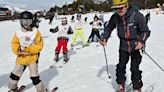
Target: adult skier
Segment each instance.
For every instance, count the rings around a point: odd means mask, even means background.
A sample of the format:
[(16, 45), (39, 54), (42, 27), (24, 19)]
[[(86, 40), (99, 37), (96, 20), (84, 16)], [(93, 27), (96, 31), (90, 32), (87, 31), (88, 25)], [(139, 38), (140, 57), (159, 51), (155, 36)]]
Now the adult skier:
[(90, 25), (92, 25), (92, 31), (88, 39), (88, 43), (93, 42), (95, 36), (95, 34), (98, 39), (98, 41), (99, 41), (101, 37), (100, 38), (99, 29), (102, 24), (99, 20), (99, 19), (96, 14), (94, 17), (94, 19), (91, 23), (90, 21)]
[(146, 23), (147, 25), (149, 20), (150, 22), (150, 12), (148, 12), (145, 16)]
[(131, 73), (131, 79), (133, 87), (133, 92), (141, 92), (141, 89), (143, 85), (141, 73), (143, 72), (139, 70), (139, 66), (141, 62), (142, 58), (140, 51), (146, 42), (146, 41), (150, 34), (150, 32), (147, 25), (146, 24), (144, 16), (133, 6), (129, 4), (128, 5), (128, 0), (113, 0), (113, 4), (112, 9), (114, 9), (116, 12), (111, 16), (110, 20), (106, 23), (105, 28), (105, 32), (103, 37), (100, 43), (104, 46), (105, 45), (106, 45), (108, 39), (111, 34), (112, 30), (115, 28), (117, 28), (118, 32), (118, 36), (120, 40), (119, 57), (119, 62), (116, 67), (116, 82), (118, 83), (118, 87), (117, 92), (125, 92), (125, 87), (126, 75), (125, 77), (126, 69), (126, 64), (128, 63), (130, 56), (131, 58), (131, 69), (130, 67)]
[(61, 19), (61, 24), (59, 25), (55, 28), (54, 29), (50, 29), (50, 32), (54, 33), (58, 32), (58, 36), (57, 39), (58, 43), (56, 48), (55, 51), (55, 56), (54, 60), (57, 61), (59, 60), (59, 55), (61, 48), (63, 48), (62, 52), (63, 50), (64, 61), (67, 62), (69, 58), (68, 57), (68, 53), (67, 55), (68, 51), (67, 44), (69, 39), (68, 34), (72, 34), (73, 33), (72, 29), (70, 25), (68, 25), (67, 20), (67, 19), (68, 18), (64, 17), (62, 18)]
[(30, 76), (31, 80), (37, 91), (38, 92), (46, 92), (46, 90), (42, 81), (40, 80), (38, 71), (38, 67), (36, 62), (38, 59), (38, 53), (40, 53), (43, 47), (43, 41), (40, 33), (37, 28), (33, 27), (32, 26), (33, 20), (33, 16), (31, 12), (25, 11), (20, 14), (20, 19), (21, 29), (16, 31), (12, 40), (12, 48), (13, 52), (17, 55), (16, 63), (15, 67), (10, 76), (8, 87), (10, 89), (9, 92), (17, 92), (18, 89), (17, 84), (18, 86), (18, 82), (23, 73), (25, 68), (27, 67), (29, 68)]

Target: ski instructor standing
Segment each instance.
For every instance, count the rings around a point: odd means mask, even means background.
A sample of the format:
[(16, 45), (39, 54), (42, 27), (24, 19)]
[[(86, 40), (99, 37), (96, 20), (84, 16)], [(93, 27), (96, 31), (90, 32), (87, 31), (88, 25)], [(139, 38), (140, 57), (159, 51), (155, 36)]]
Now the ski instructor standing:
[(133, 87), (133, 92), (141, 92), (141, 89), (143, 85), (142, 80), (141, 81), (142, 76), (141, 75), (142, 71), (139, 70), (139, 66), (141, 62), (142, 56), (140, 52), (140, 51), (145, 43), (150, 34), (150, 32), (148, 27), (146, 24), (144, 16), (138, 11), (135, 7), (128, 3), (128, 0), (113, 0), (113, 5), (111, 8), (115, 10), (115, 12), (111, 17), (111, 19), (107, 22), (106, 22), (104, 26), (105, 28), (105, 32), (103, 37), (100, 42), (101, 45), (106, 45), (107, 41), (110, 36), (113, 29), (116, 28), (117, 28), (118, 34), (119, 39), (120, 39), (119, 58), (119, 62), (116, 67), (116, 82), (118, 83), (118, 87), (117, 92), (125, 92), (125, 83), (126, 79), (125, 75), (126, 71), (126, 65), (128, 62), (130, 57), (131, 59), (131, 69), (130, 67), (131, 73), (131, 79)]

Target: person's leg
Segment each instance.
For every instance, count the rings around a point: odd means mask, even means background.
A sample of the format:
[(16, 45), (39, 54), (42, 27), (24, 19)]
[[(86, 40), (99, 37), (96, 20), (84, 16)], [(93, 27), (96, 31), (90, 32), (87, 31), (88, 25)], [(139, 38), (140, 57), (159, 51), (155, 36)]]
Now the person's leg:
[(126, 64), (128, 63), (129, 59), (129, 53), (124, 51), (119, 50), (119, 62), (116, 67), (116, 78), (117, 76), (116, 81), (118, 84), (124, 84), (126, 80), (125, 74), (126, 72)]
[(10, 90), (16, 90), (17, 88), (17, 86), (18, 82), (24, 71), (25, 66), (23, 65), (16, 64), (16, 65), (10, 76), (8, 87)]
[(81, 28), (79, 31), (80, 38), (82, 39), (83, 45), (86, 45), (87, 43), (85, 37), (83, 33), (83, 30)]
[(116, 81), (118, 85), (118, 88), (116, 90), (119, 92), (124, 92), (125, 91), (125, 87), (126, 75), (125, 77), (126, 69), (126, 64), (128, 63), (129, 59), (129, 53), (124, 51), (119, 50), (119, 62), (116, 67)]
[(60, 53), (60, 52), (62, 45), (62, 38), (58, 38), (58, 42), (57, 46), (55, 50), (55, 53)]
[(131, 54), (131, 73), (132, 73), (131, 77), (133, 85), (133, 89), (136, 90), (140, 89), (143, 85), (142, 80), (141, 81), (142, 76), (141, 75), (142, 71), (139, 70), (139, 66), (141, 62), (142, 56), (140, 54), (139, 50), (136, 51)]
[(67, 43), (68, 43), (68, 39), (64, 39), (66, 40), (63, 40), (63, 54), (68, 52)]
[(71, 40), (71, 45), (75, 45), (74, 44), (79, 34), (79, 30), (75, 30), (74, 34), (73, 35), (72, 42)]
[(62, 39), (60, 38), (58, 38), (58, 44), (55, 50), (55, 56), (54, 60), (57, 61), (59, 60), (59, 55), (62, 45)]
[(63, 40), (63, 51), (64, 61), (68, 61), (69, 57), (68, 59), (68, 55), (67, 52), (68, 54), (67, 44), (67, 40)]
[(32, 63), (34, 64), (30, 64), (29, 67), (28, 65), (30, 73), (30, 77), (32, 81), (32, 82), (35, 87), (37, 91), (38, 92), (46, 92), (46, 89), (44, 85), (40, 79), (39, 76), (38, 71), (38, 67), (36, 63)]
[[(90, 43), (93, 38), (94, 33), (93, 28), (92, 30), (87, 42), (89, 42)], [(92, 39), (91, 40), (91, 38), (92, 38)]]
[(99, 32), (99, 30), (97, 28), (96, 35), (98, 38), (99, 41), (101, 38)]
[(97, 37), (96, 38), (96, 33), (97, 32), (93, 31), (93, 35), (91, 39), (92, 42), (95, 42)]

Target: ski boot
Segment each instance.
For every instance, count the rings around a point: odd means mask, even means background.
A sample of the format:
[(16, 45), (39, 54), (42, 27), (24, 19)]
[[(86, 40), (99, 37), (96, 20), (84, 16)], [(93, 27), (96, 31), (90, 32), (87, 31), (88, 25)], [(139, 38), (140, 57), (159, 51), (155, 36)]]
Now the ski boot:
[(87, 43), (91, 43), (92, 42), (91, 39), (88, 39)]
[(125, 84), (118, 84), (118, 88), (117, 88), (116, 92), (125, 92)]
[(59, 53), (55, 53), (55, 56), (54, 61), (56, 61), (56, 64), (59, 60)]
[[(143, 84), (141, 80), (137, 81), (139, 82), (135, 82), (131, 83), (133, 84), (133, 90), (132, 92), (142, 92), (141, 87), (142, 89)], [(136, 87), (134, 84), (140, 84), (138, 86), (140, 87)]]
[(69, 59), (67, 53), (65, 53), (63, 54), (64, 58), (64, 61), (67, 63)]

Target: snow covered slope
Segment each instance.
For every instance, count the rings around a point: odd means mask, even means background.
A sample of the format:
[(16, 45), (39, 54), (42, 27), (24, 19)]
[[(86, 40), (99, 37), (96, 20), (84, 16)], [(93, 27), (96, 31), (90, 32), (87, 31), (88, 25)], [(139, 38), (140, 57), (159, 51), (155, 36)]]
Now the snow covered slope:
[[(55, 68), (51, 69), (49, 68), (52, 64), (56, 64), (53, 60), (54, 56), (54, 50), (56, 46), (57, 42), (56, 37), (57, 39), (57, 34), (51, 34), (48, 29), (56, 27), (56, 25), (60, 24), (60, 20), (54, 20), (51, 26), (48, 24), (48, 20), (41, 19), (40, 27), (39, 29), (43, 37), (44, 41), (44, 47), (41, 53), (39, 60), (39, 70), (41, 78), (44, 82), (49, 90), (53, 88), (53, 87), (58, 86), (59, 88), (57, 92), (115, 92), (116, 87), (117, 85), (115, 81), (116, 78), (115, 73), (116, 66), (115, 66), (118, 62), (118, 54), (119, 40), (116, 34), (116, 31), (113, 31), (111, 38), (110, 38), (106, 47), (106, 51), (109, 65), (108, 64), (109, 72), (110, 76), (111, 74), (111, 79), (108, 79), (106, 72), (106, 67), (104, 54), (102, 46), (98, 46), (97, 47), (98, 43), (91, 43), (89, 47), (87, 47), (74, 51), (70, 51), (69, 56), (70, 54), (70, 59), (68, 63), (62, 68)], [(0, 80), (0, 88), (1, 92), (7, 92), (8, 88), (7, 87), (9, 76), (11, 72), (15, 65), (15, 61), (16, 57), (13, 53), (11, 49), (11, 40), (13, 36), (15, 31), (20, 29), (20, 25), (18, 19), (14, 22), (10, 21), (6, 21), (0, 22)], [(147, 46), (146, 50), (164, 69), (164, 61), (163, 63), (164, 57), (164, 28), (164, 15), (156, 15), (155, 12), (151, 12), (151, 21), (149, 22), (149, 26), (151, 31), (151, 35), (147, 42)], [(164, 73), (144, 54), (142, 63), (139, 68), (144, 72), (142, 72), (143, 80), (144, 84), (143, 89), (144, 92), (148, 92), (147, 89), (153, 86), (154, 92), (164, 92), (164, 86), (163, 88), (164, 78)], [(35, 92), (35, 89), (31, 82), (29, 78), (29, 71), (30, 70), (26, 69), (18, 85), (23, 85), (21, 84), (28, 85), (24, 92)], [(89, 23), (93, 18), (94, 14), (90, 13), (92, 14), (82, 15), (84, 19), (84, 17), (88, 16), (88, 22), (84, 26), (84, 33), (87, 39), (91, 32), (91, 27)], [(130, 66), (128, 62), (127, 69), (127, 84), (131, 83), (130, 78), (130, 72), (129, 68)], [(112, 13), (106, 13), (105, 16), (105, 20), (108, 20), (111, 16)], [(70, 50), (70, 43), (72, 36), (71, 34), (68, 46)], [(77, 39), (77, 43), (80, 43), (80, 39)], [(141, 11), (145, 14), (147, 11)], [(71, 16), (66, 16), (70, 19)], [(80, 45), (75, 46), (79, 47)], [(59, 55), (62, 57), (62, 54)], [(62, 62), (63, 60), (59, 61)]]

